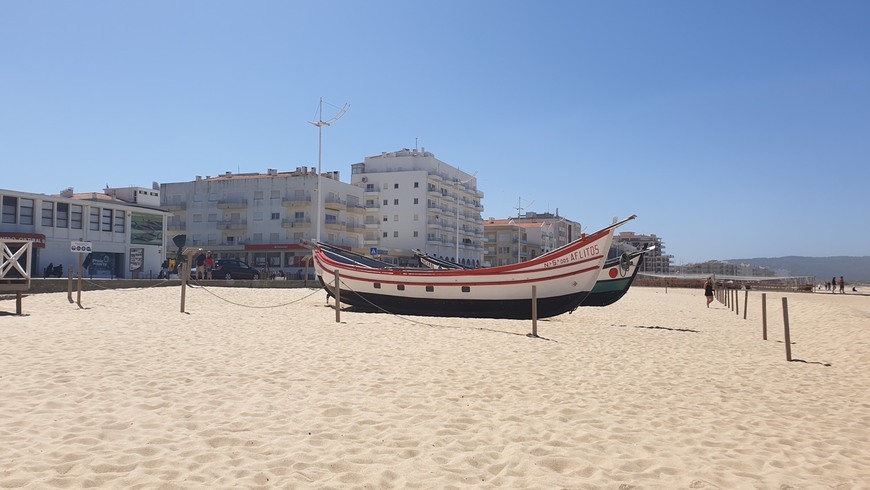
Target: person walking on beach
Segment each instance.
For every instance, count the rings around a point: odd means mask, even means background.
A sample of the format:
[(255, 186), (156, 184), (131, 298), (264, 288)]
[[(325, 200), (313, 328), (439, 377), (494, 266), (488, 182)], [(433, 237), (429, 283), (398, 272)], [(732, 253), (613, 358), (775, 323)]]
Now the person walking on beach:
[(200, 252), (195, 258), (196, 272), (196, 279), (198, 280), (206, 278), (205, 269), (205, 263), (206, 257), (204, 253)]
[(215, 264), (215, 258), (212, 252), (209, 250), (204, 261), (205, 271), (205, 279), (209, 280), (213, 280), (213, 271)]
[(712, 277), (708, 277), (704, 284), (705, 295), (706, 299), (706, 305), (708, 309), (713, 299), (714, 295), (713, 294), (713, 284)]
[(845, 287), (844, 276), (840, 276), (839, 283), (839, 287), (840, 293), (845, 294)]
[(836, 282), (836, 277), (835, 275), (832, 279), (831, 284), (831, 289), (832, 293), (836, 293), (836, 288), (837, 280)]

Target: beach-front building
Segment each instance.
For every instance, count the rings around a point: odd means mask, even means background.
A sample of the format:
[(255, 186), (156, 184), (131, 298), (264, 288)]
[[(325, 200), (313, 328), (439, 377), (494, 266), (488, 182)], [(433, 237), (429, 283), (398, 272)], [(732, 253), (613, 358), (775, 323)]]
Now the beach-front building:
[[(211, 251), (219, 258), (241, 259), (252, 266), (274, 272), (281, 270), (292, 277), (302, 273), (305, 257), (312, 253), (299, 242), (316, 238), (319, 231), (321, 241), (356, 251), (362, 251), (365, 210), (362, 204), (363, 189), (339, 181), (339, 172), (324, 172), (319, 179), (315, 168), (297, 167), (293, 172), (268, 169), (266, 173), (226, 173), (216, 176), (196, 176), (194, 181), (161, 184), (163, 206), (174, 214), (167, 223), (170, 236), (185, 235), (185, 245)], [(318, 184), (322, 197), (318, 206)]]
[(101, 278), (141, 278), (156, 277), (160, 272), (166, 249), (166, 218), (170, 215), (160, 208), (160, 190), (154, 188), (130, 187), (126, 188), (106, 188), (104, 192), (74, 193), (72, 189), (66, 189), (58, 195), (50, 195), (0, 189), (0, 200), (2, 204), (2, 218), (0, 222), (0, 238), (7, 240), (24, 240), (33, 242), (33, 276), (40, 275), (49, 264), (63, 266), (63, 276), (67, 275), (70, 266), (77, 265), (79, 253), (72, 251), (72, 242), (89, 242), (93, 246), (86, 277)]
[(437, 159), (434, 154), (423, 149), (405, 149), (364, 158), (364, 162), (352, 165), (351, 183), (364, 191), (365, 221), (364, 243), (369, 252), (380, 256), (383, 260), (400, 264), (415, 264), (413, 250), (418, 249), (429, 254), (470, 266), (482, 266), (484, 247), (483, 221), (481, 217), (483, 192), (478, 190), (476, 177)]
[(485, 246), (484, 262), (489, 266), (500, 266), (529, 260), (571, 242), (580, 237), (581, 224), (558, 215), (558, 210), (556, 214), (530, 212), (515, 218), (500, 219), (490, 218), (484, 222)]
[(644, 259), (641, 265), (640, 272), (655, 274), (669, 274), (671, 271), (671, 261), (674, 256), (665, 254), (665, 247), (661, 238), (654, 234), (648, 235), (633, 233), (635, 232), (626, 231), (614, 235), (614, 243), (625, 245), (633, 249), (641, 250), (649, 246), (654, 245), (655, 249), (645, 254)]

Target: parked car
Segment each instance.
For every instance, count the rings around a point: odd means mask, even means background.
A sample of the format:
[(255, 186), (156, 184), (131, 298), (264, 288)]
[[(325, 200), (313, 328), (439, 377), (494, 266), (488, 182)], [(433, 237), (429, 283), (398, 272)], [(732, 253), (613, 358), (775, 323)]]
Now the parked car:
[(256, 280), (260, 278), (260, 271), (250, 266), (246, 263), (240, 260), (234, 259), (221, 259), (216, 261), (215, 267), (213, 271), (213, 279), (220, 279), (222, 278), (227, 280), (236, 279), (252, 279)]

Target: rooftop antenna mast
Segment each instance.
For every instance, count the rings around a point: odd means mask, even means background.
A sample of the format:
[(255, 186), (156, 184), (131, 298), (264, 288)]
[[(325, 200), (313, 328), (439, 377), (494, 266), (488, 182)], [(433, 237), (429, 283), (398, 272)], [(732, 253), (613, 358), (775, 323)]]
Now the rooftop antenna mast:
[[(523, 198), (519, 197), (518, 199), (517, 214), (517, 219), (516, 223), (518, 227), (518, 242), (517, 261), (518, 265), (521, 261), (522, 234), (522, 227), (520, 224), (520, 220), (522, 217), (522, 211), (524, 209), (521, 203)], [(533, 201), (529, 202), (526, 206), (530, 206), (534, 203), (534, 199)]]
[(338, 113), (331, 118), (325, 121), (323, 119), (323, 98), (321, 97), (319, 102), (318, 113), (318, 121), (309, 121), (309, 123), (317, 127), (319, 136), (318, 143), (318, 161), (316, 186), (317, 202), (317, 216), (315, 238), (316, 241), (320, 242), (322, 216), (323, 202), (321, 187), (322, 144), (322, 130), (324, 126), (329, 126), (345, 115), (351, 105), (347, 103), (339, 109)]

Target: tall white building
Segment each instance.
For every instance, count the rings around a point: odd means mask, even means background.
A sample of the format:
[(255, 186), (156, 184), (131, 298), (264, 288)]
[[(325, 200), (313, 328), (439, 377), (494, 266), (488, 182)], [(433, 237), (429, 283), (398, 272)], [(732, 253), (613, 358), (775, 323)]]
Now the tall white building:
[(299, 167), (294, 171), (285, 173), (269, 168), (265, 174), (257, 173), (234, 174), (230, 172), (217, 176), (197, 177), (191, 182), (161, 184), (162, 205), (173, 214), (168, 223), (169, 237), (186, 234), (186, 246), (199, 247), (212, 251), (220, 258), (239, 258), (256, 267), (295, 273), (301, 270), (303, 258), (311, 253), (299, 243), (302, 239), (315, 239), (319, 219), (321, 241), (362, 252), (365, 210), (362, 204), (363, 192), (361, 188), (339, 181), (339, 172), (324, 172), (319, 180), (322, 197), (322, 208), (317, 205), (318, 178), (314, 168)]
[(420, 151), (407, 149), (364, 158), (364, 162), (352, 165), (351, 183), (364, 190), (365, 222), (364, 245), (381, 256), (385, 260), (402, 264), (411, 263), (414, 249), (469, 265), (478, 266), (482, 264), (484, 239), (481, 201), (484, 195), (477, 187), (477, 181), (475, 177), (439, 160), (424, 148)]

